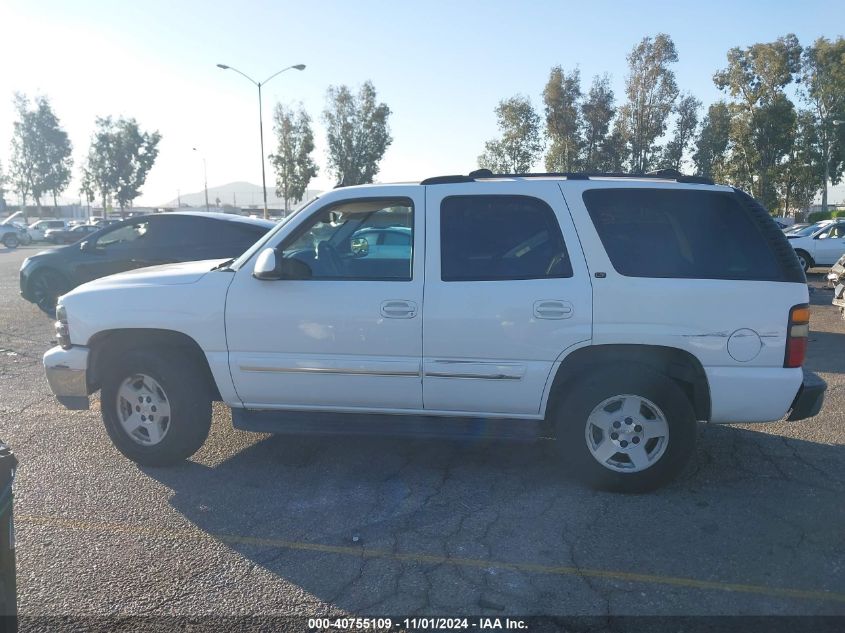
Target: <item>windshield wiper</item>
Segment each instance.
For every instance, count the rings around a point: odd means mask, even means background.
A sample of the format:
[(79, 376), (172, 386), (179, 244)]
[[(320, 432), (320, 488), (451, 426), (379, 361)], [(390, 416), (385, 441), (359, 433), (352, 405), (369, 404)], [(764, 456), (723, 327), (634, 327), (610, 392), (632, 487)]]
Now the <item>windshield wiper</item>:
[(232, 271), (230, 266), (235, 260), (235, 258), (231, 258), (213, 267), (211, 271), (223, 270), (226, 271)]

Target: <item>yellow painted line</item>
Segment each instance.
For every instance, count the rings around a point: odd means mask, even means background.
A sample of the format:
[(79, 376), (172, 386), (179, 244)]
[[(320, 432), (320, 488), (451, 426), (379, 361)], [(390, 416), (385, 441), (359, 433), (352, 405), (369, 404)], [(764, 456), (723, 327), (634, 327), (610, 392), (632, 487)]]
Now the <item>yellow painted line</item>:
[(189, 528), (177, 529), (154, 527), (135, 524), (92, 521), (60, 517), (29, 515), (15, 515), (15, 522), (19, 524), (46, 526), (61, 529), (115, 533), (128, 533), (172, 540), (188, 540), (250, 545), (299, 551), (305, 551), (429, 564), (443, 564), (471, 568), (494, 568), (525, 572), (569, 576), (576, 576), (620, 581), (666, 585), (686, 588), (744, 593), (784, 598), (845, 603), (845, 594), (821, 590), (806, 590), (714, 581), (621, 571), (558, 566), (529, 563), (518, 563), (417, 553), (398, 553), (381, 549), (371, 549), (355, 546), (341, 546), (280, 539), (222, 534), (212, 534)]

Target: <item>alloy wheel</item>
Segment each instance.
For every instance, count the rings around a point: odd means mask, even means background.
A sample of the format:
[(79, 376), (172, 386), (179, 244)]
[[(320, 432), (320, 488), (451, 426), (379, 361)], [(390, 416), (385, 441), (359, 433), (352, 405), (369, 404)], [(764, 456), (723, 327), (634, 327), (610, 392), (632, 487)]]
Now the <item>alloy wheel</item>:
[(116, 403), (118, 419), (124, 431), (136, 443), (145, 446), (153, 446), (160, 443), (169, 432), (171, 411), (169, 400), (163, 388), (153, 377), (140, 373), (128, 377), (122, 382), (117, 391)]
[(665, 453), (669, 440), (669, 426), (661, 409), (650, 400), (641, 396), (629, 394), (620, 394), (606, 399), (594, 408), (587, 420), (585, 428), (585, 439), (591, 455), (604, 467), (616, 472), (630, 473), (642, 471), (654, 465)]

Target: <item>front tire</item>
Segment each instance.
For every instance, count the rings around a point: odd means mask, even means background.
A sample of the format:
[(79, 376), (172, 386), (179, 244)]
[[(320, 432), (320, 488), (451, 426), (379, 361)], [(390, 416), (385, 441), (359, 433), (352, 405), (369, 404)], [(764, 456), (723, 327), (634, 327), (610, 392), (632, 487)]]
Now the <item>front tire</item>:
[(35, 273), (30, 283), (30, 289), (29, 293), (32, 298), (34, 303), (46, 314), (51, 317), (55, 317), (55, 310), (58, 297), (67, 292), (71, 289), (71, 285), (61, 274), (54, 270), (50, 269), (46, 269)]
[(682, 471), (694, 451), (697, 429), (695, 413), (686, 395), (673, 380), (645, 366), (632, 364), (626, 366), (593, 370), (586, 376), (568, 386), (554, 413), (559, 453), (574, 475), (593, 488), (617, 492), (646, 492), (667, 484)]
[(13, 233), (7, 233), (3, 238), (3, 245), (10, 249), (14, 249), (18, 247), (20, 243), (17, 235)]
[(114, 444), (121, 453), (138, 464), (150, 466), (174, 465), (193, 455), (203, 444), (209, 433), (211, 420), (211, 396), (203, 375), (196, 363), (180, 354), (157, 351), (130, 350), (113, 359), (107, 366), (101, 392), (101, 412), (105, 427)]
[(800, 264), (805, 273), (808, 273), (810, 269), (815, 265), (810, 255), (806, 251), (800, 250), (796, 250), (796, 254), (798, 258)]

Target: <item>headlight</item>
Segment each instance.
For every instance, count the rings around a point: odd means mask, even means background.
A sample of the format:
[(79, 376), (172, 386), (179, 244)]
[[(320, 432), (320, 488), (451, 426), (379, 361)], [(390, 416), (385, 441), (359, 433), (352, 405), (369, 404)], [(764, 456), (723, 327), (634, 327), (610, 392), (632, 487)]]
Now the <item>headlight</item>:
[(56, 308), (56, 312), (55, 331), (58, 344), (64, 349), (71, 349), (71, 343), (66, 310), (63, 304), (58, 304)]

